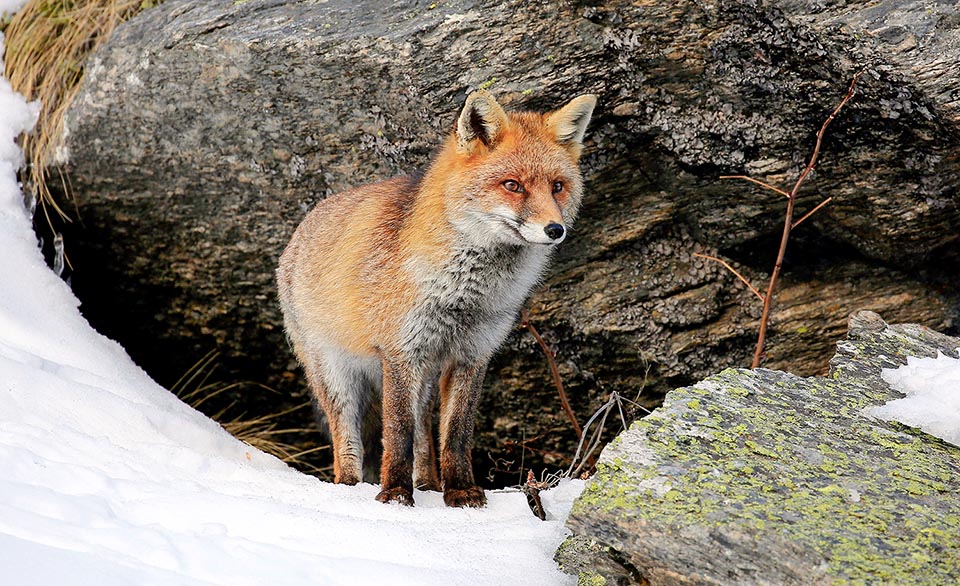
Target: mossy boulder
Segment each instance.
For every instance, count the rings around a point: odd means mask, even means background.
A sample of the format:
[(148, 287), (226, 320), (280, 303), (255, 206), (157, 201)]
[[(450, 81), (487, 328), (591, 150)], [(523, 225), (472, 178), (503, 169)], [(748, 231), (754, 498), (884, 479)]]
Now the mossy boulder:
[(872, 418), (864, 410), (902, 396), (880, 378), (881, 369), (904, 365), (907, 356), (935, 356), (938, 349), (955, 357), (960, 341), (917, 325), (887, 325), (874, 313), (862, 312), (853, 317), (849, 339), (840, 342), (828, 377), (801, 378), (781, 371), (729, 369), (692, 386), (669, 393), (663, 406), (624, 432), (603, 451), (596, 474), (574, 506), (568, 524), (575, 535), (558, 557), (567, 568), (603, 574), (612, 583), (688, 584), (812, 584), (827, 583), (952, 584), (960, 577), (960, 448), (918, 430)]

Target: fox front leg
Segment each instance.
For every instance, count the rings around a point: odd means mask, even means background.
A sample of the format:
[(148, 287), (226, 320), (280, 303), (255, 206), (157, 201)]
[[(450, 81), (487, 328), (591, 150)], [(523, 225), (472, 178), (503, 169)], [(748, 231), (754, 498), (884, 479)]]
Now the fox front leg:
[(422, 386), (422, 377), (418, 376), (408, 365), (384, 358), (382, 362), (383, 369), (382, 406), (383, 434), (383, 450), (381, 470), (381, 491), (376, 498), (380, 502), (397, 502), (410, 506), (414, 505), (413, 494), (413, 481), (415, 413), (414, 402), (418, 390)]
[(441, 378), (440, 390), (441, 402), (440, 455), (441, 473), (445, 504), (454, 507), (483, 507), (486, 503), (486, 498), (482, 489), (475, 484), (471, 456), (475, 416), (487, 363), (468, 365), (451, 365)]

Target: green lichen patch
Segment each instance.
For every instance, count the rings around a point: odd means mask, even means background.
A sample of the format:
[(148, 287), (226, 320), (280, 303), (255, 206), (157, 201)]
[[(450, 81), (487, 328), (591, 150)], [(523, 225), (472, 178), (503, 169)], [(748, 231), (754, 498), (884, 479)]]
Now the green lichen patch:
[(594, 572), (586, 571), (580, 573), (578, 577), (578, 586), (607, 586), (607, 580), (601, 575)]
[[(771, 370), (727, 370), (690, 388), (673, 390), (661, 408), (632, 426), (602, 453), (597, 473), (573, 508), (570, 525), (577, 528), (607, 520), (609, 533), (626, 544), (642, 544), (635, 553), (646, 567), (663, 567), (672, 572), (710, 574), (712, 561), (697, 561), (697, 551), (721, 553), (730, 560), (750, 560), (748, 548), (760, 543), (775, 549), (785, 544), (836, 583), (886, 583), (937, 584), (956, 583), (960, 572), (960, 449), (904, 426), (877, 421), (864, 414), (864, 409), (898, 397), (879, 377), (880, 368), (896, 366), (904, 354), (930, 355), (938, 345), (900, 332), (885, 331), (872, 338), (844, 342), (831, 377), (806, 379)], [(669, 556), (658, 560), (656, 549), (671, 539), (684, 545)]]

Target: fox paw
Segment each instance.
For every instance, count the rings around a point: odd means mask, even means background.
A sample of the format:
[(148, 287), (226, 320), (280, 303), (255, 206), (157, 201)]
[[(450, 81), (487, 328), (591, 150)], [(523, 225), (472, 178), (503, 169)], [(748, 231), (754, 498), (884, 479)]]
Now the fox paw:
[(397, 487), (395, 488), (382, 490), (376, 497), (377, 501), (384, 503), (396, 502), (408, 506), (414, 506), (414, 501), (413, 496), (411, 491), (402, 487)]
[(434, 481), (424, 481), (416, 486), (417, 490), (426, 491), (440, 492), (441, 488), (438, 482)]
[(335, 476), (334, 484), (355, 485), (360, 482), (360, 478), (358, 476), (351, 474), (343, 474), (339, 476)]
[(448, 489), (444, 490), (444, 501), (448, 507), (467, 507), (480, 508), (486, 506), (487, 500), (484, 492), (480, 487), (475, 486), (463, 489)]

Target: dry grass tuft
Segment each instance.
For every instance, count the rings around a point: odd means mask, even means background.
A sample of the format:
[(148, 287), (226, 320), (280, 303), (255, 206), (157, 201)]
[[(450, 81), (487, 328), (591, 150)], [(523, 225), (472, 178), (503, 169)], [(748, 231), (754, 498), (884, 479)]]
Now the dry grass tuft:
[[(242, 416), (221, 424), (225, 430), (238, 439), (251, 446), (276, 457), (282, 461), (308, 473), (332, 480), (332, 467), (320, 468), (302, 459), (307, 455), (330, 450), (330, 445), (322, 445), (307, 449), (302, 449), (281, 439), (284, 435), (304, 433), (317, 433), (317, 429), (279, 428), (275, 419), (302, 408), (308, 407), (310, 403), (304, 403), (286, 411), (252, 419), (246, 419)], [(220, 420), (216, 414), (213, 419)]]
[[(23, 147), (27, 160), (25, 188), (36, 196), (47, 220), (51, 224), (51, 210), (66, 220), (70, 220), (54, 199), (48, 184), (47, 168), (50, 163), (55, 162), (55, 142), (62, 132), (64, 114), (79, 89), (85, 58), (106, 41), (116, 26), (143, 10), (160, 3), (153, 0), (31, 0), (6, 23), (1, 25), (6, 38), (5, 75), (15, 90), (32, 100), (41, 101), (41, 111), (35, 131), (23, 138)], [(65, 177), (59, 176), (63, 192), (69, 195)]]
[[(299, 469), (323, 478), (332, 477), (330, 468), (318, 468), (303, 458), (307, 455), (329, 450), (329, 444), (303, 449), (282, 439), (291, 435), (316, 434), (319, 430), (312, 428), (280, 428), (278, 420), (298, 410), (310, 407), (309, 403), (304, 403), (281, 412), (250, 418), (244, 413), (227, 417), (235, 407), (235, 401), (210, 416), (233, 436), (251, 446), (274, 456), (284, 462), (295, 466)], [(170, 389), (182, 400), (198, 410), (208, 401), (226, 392), (248, 387), (275, 393), (279, 392), (261, 383), (244, 382), (224, 383), (212, 379), (219, 354), (215, 351), (211, 351), (187, 371)]]

